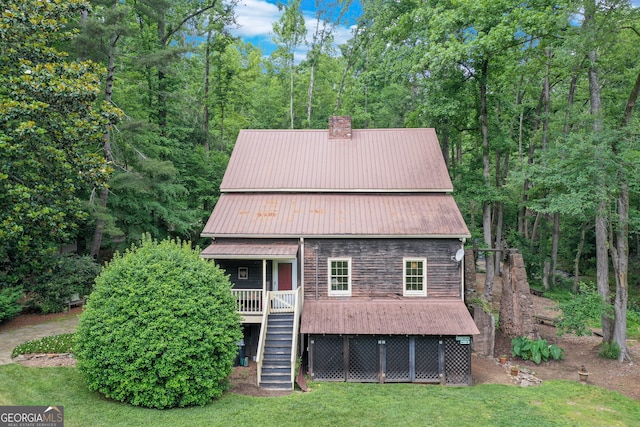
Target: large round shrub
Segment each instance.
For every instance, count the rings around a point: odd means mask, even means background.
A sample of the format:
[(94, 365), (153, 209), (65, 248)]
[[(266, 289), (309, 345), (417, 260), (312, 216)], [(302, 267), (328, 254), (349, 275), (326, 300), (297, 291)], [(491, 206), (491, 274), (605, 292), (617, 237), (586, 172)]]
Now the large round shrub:
[(241, 340), (240, 318), (236, 311), (230, 283), (222, 271), (213, 264), (200, 259), (198, 254), (186, 243), (166, 240), (158, 243), (146, 236), (140, 245), (115, 256), (98, 277), (92, 294), (80, 319), (74, 353), (78, 361), (77, 367), (83, 374), (90, 390), (102, 392), (108, 398), (134, 405), (156, 408), (167, 408), (179, 406), (202, 405), (221, 395), (228, 385), (227, 379), (232, 370), (234, 358), (237, 354), (237, 341)]

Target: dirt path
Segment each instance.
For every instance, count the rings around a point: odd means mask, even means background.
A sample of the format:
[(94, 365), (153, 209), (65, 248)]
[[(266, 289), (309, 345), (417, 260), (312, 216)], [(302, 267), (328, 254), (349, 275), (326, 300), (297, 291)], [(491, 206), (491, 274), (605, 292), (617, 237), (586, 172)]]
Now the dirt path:
[[(618, 391), (625, 395), (634, 399), (640, 400), (640, 342), (633, 340), (627, 340), (628, 350), (634, 362), (625, 362), (621, 363), (616, 360), (601, 359), (598, 355), (598, 347), (602, 339), (596, 335), (579, 337), (570, 334), (561, 336), (556, 335), (557, 331), (554, 327), (541, 324), (536, 325), (540, 337), (547, 340), (548, 344), (556, 344), (565, 350), (565, 360), (545, 362), (538, 365), (530, 361), (514, 360), (511, 356), (511, 350), (510, 339), (497, 330), (494, 351), (494, 358), (486, 358), (474, 356), (472, 360), (472, 370), (474, 383), (510, 383), (514, 382), (505, 366), (501, 366), (497, 361), (497, 357), (503, 354), (508, 355), (508, 363), (513, 363), (535, 372), (535, 376), (543, 380), (563, 379), (579, 381), (578, 370), (583, 366), (590, 372), (588, 383), (609, 389)], [(532, 295), (535, 314), (547, 317), (553, 318), (559, 315), (556, 303), (549, 299)], [(501, 294), (501, 279), (497, 279), (494, 285), (494, 301), (498, 302)], [(483, 283), (484, 277), (479, 274), (477, 279), (479, 284)]]
[(18, 345), (31, 340), (42, 338), (48, 336), (74, 332), (77, 326), (78, 317), (81, 312), (82, 308), (75, 308), (66, 313), (58, 313), (50, 315), (27, 314), (18, 317), (0, 325), (0, 365), (5, 364), (13, 363), (11, 356), (13, 349)]

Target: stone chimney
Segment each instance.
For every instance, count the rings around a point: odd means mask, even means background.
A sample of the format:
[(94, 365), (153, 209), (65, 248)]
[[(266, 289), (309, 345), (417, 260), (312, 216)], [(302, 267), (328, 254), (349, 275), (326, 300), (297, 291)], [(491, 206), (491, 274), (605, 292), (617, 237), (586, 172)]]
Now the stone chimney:
[(342, 139), (351, 139), (352, 134), (351, 117), (349, 116), (329, 116), (329, 140)]

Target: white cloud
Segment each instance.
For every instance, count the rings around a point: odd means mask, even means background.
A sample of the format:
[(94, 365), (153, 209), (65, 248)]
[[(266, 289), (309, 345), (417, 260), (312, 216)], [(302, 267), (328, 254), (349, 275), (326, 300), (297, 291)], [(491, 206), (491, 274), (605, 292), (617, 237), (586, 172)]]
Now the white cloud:
[[(275, 4), (270, 3), (265, 0), (239, 0), (235, 10), (238, 28), (231, 29), (231, 33), (247, 41), (250, 41), (263, 49), (264, 53), (268, 55), (275, 47), (272, 41), (273, 33), (273, 23), (279, 19), (282, 13)], [(344, 43), (352, 36), (351, 29), (343, 26), (334, 28), (334, 46), (335, 52), (339, 54), (338, 46)], [(311, 42), (316, 23), (315, 11), (311, 10), (303, 10), (303, 14), (307, 31), (307, 43)], [(307, 45), (303, 44), (298, 47), (294, 53), (296, 64), (305, 59), (308, 49)]]
[(275, 5), (262, 0), (240, 0), (235, 8), (239, 28), (232, 29), (232, 33), (240, 37), (265, 37), (270, 38), (272, 31), (272, 24), (280, 18), (281, 13)]

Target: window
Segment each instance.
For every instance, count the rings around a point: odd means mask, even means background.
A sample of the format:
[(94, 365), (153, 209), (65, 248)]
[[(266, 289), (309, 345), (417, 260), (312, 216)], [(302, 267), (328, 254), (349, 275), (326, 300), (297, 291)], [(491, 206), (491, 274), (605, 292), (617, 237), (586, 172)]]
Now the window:
[(329, 296), (351, 296), (351, 260), (348, 258), (330, 258), (328, 261), (328, 267), (329, 271), (328, 275), (329, 285)]
[(404, 258), (404, 296), (426, 296), (426, 258)]

